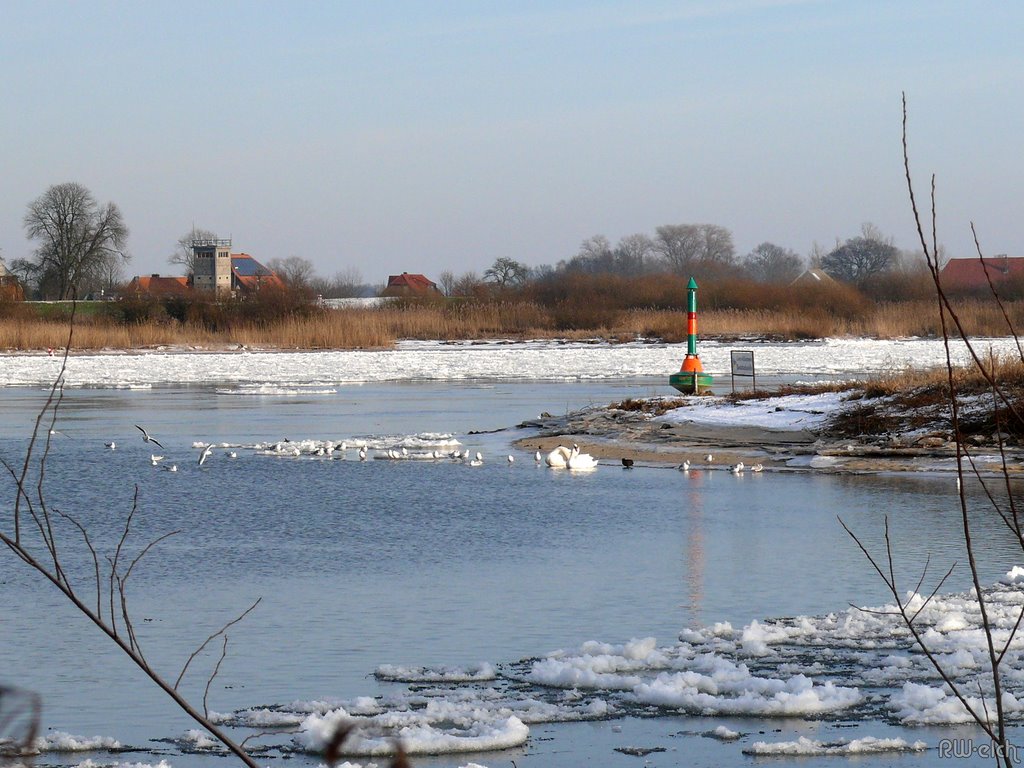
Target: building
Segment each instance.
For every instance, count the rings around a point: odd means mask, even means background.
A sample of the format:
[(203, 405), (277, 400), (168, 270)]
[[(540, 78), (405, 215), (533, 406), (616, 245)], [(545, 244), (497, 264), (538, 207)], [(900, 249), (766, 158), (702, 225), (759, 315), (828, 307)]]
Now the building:
[(835, 279), (819, 268), (809, 268), (791, 282), (790, 286), (808, 287), (811, 286), (830, 286), (838, 284)]
[(194, 260), (192, 280), (193, 287), (197, 290), (204, 290), (226, 295), (232, 291), (232, 273), (231, 240), (223, 239), (198, 239), (191, 241)]
[(193, 275), (185, 277), (170, 277), (157, 274), (134, 277), (125, 290), (123, 295), (158, 297), (177, 295), (189, 295), (196, 291), (213, 293), (218, 296), (250, 295), (269, 288), (280, 289), (285, 287), (283, 282), (275, 273), (248, 254), (243, 253), (231, 254), (231, 240), (216, 239), (212, 240), (193, 240), (192, 245), (195, 258)]
[(1024, 257), (1008, 257), (1004, 254), (988, 258), (958, 258), (950, 259), (940, 272), (940, 279), (944, 288), (952, 290), (975, 291), (989, 291), (989, 281), (997, 287), (1008, 282), (1024, 287)]
[(412, 296), (416, 297), (431, 296), (440, 296), (441, 292), (435, 283), (421, 274), (403, 272), (401, 275), (389, 275), (388, 283), (381, 295), (386, 296)]

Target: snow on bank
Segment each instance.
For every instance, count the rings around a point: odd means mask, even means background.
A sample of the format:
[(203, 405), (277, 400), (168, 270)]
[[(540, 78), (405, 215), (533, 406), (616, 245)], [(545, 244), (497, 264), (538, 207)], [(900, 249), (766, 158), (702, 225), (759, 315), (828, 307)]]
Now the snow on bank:
[[(401, 342), (393, 350), (292, 352), (184, 352), (165, 349), (136, 353), (74, 354), (69, 358), (66, 379), (68, 387), (123, 387), (177, 384), (253, 385), (291, 389), (313, 386), (323, 389), (339, 385), (383, 381), (489, 379), (508, 380), (564, 380), (663, 377), (677, 370), (685, 354), (685, 345), (654, 343), (609, 344), (547, 341), (526, 342), (465, 342), (461, 343)], [(740, 344), (702, 343), (699, 351), (706, 371), (726, 378), (730, 369), (730, 352), (737, 348), (754, 350), (759, 375), (798, 374), (807, 378), (826, 377), (938, 365), (944, 361), (942, 342), (934, 339), (873, 340), (869, 339), (831, 339), (818, 342), (790, 343), (744, 342)], [(45, 386), (51, 384), (60, 366), (61, 357), (36, 354), (8, 354), (0, 367), (0, 386)], [(1012, 352), (1015, 348), (1011, 339), (977, 340), (980, 351)], [(956, 358), (967, 361), (963, 345), (954, 343)]]
[(652, 419), (659, 422), (710, 424), (721, 426), (756, 426), (767, 429), (788, 430), (811, 429), (820, 425), (845, 407), (845, 401), (851, 392), (830, 392), (812, 395), (791, 395), (730, 403), (719, 397), (711, 398), (704, 397), (684, 398), (685, 405)]

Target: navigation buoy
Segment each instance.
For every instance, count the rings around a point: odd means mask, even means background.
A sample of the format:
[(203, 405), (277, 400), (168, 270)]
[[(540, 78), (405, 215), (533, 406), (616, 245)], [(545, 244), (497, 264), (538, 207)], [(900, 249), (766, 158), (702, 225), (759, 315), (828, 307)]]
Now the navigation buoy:
[(669, 381), (670, 385), (677, 390), (685, 394), (697, 394), (710, 391), (712, 383), (712, 376), (703, 372), (703, 367), (696, 349), (697, 325), (697, 293), (698, 287), (695, 279), (691, 277), (688, 284), (687, 347), (687, 352), (679, 372), (671, 375)]

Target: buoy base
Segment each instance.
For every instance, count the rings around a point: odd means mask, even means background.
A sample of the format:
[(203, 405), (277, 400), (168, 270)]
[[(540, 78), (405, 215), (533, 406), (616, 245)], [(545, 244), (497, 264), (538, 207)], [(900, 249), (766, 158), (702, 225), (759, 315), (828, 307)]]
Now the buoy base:
[(703, 373), (703, 367), (698, 355), (694, 354), (687, 354), (683, 362), (680, 371), (682, 372), (697, 373)]
[(714, 378), (710, 374), (694, 371), (681, 371), (670, 375), (669, 382), (672, 387), (683, 394), (704, 394), (710, 392)]

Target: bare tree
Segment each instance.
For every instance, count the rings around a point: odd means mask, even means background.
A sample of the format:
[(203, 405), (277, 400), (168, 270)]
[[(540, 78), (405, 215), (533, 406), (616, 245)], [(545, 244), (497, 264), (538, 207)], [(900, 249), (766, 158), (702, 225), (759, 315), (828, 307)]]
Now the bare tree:
[(483, 284), (481, 279), (475, 271), (467, 271), (460, 276), (455, 282), (452, 287), (453, 295), (460, 296), (470, 296), (475, 294), (480, 286)]
[(34, 256), (36, 282), (45, 293), (60, 299), (70, 298), (83, 288), (83, 282), (106, 260), (126, 261), (130, 258), (125, 248), (129, 231), (118, 208), (113, 202), (101, 207), (88, 189), (78, 183), (65, 183), (52, 186), (38, 198), (29, 204), (23, 223), (29, 240), (39, 241)]
[(671, 272), (682, 273), (699, 263), (721, 265), (729, 265), (735, 260), (735, 252), (731, 232), (724, 227), (710, 224), (663, 225), (656, 229), (655, 248), (662, 256)]
[(191, 231), (185, 233), (177, 240), (174, 252), (168, 258), (169, 264), (181, 265), (185, 270), (186, 276), (193, 275), (195, 270), (195, 254), (191, 243), (196, 240), (216, 240), (218, 236), (214, 232), (201, 228), (192, 227)]
[(310, 260), (293, 255), (283, 259), (277, 258), (269, 260), (267, 264), (288, 287), (298, 289), (307, 289), (314, 275), (314, 266)]
[(898, 249), (894, 246), (891, 238), (886, 238), (873, 224), (867, 223), (862, 226), (862, 235), (847, 240), (822, 258), (822, 268), (831, 276), (839, 280), (856, 284), (861, 284), (869, 277), (889, 270), (898, 255)]
[(614, 249), (614, 258), (617, 272), (624, 275), (640, 275), (645, 273), (648, 261), (655, 252), (655, 245), (653, 240), (645, 234), (639, 233), (622, 237)]
[(759, 282), (770, 283), (788, 283), (800, 276), (804, 269), (804, 263), (800, 256), (793, 251), (769, 242), (763, 242), (754, 248), (743, 260), (743, 269), (751, 278)]
[(439, 276), (439, 284), (445, 296), (453, 296), (453, 290), (456, 279), (455, 274), (450, 270), (443, 270)]
[(521, 285), (526, 281), (529, 271), (526, 265), (507, 257), (499, 257), (484, 273), (484, 280), (502, 288), (511, 287)]

